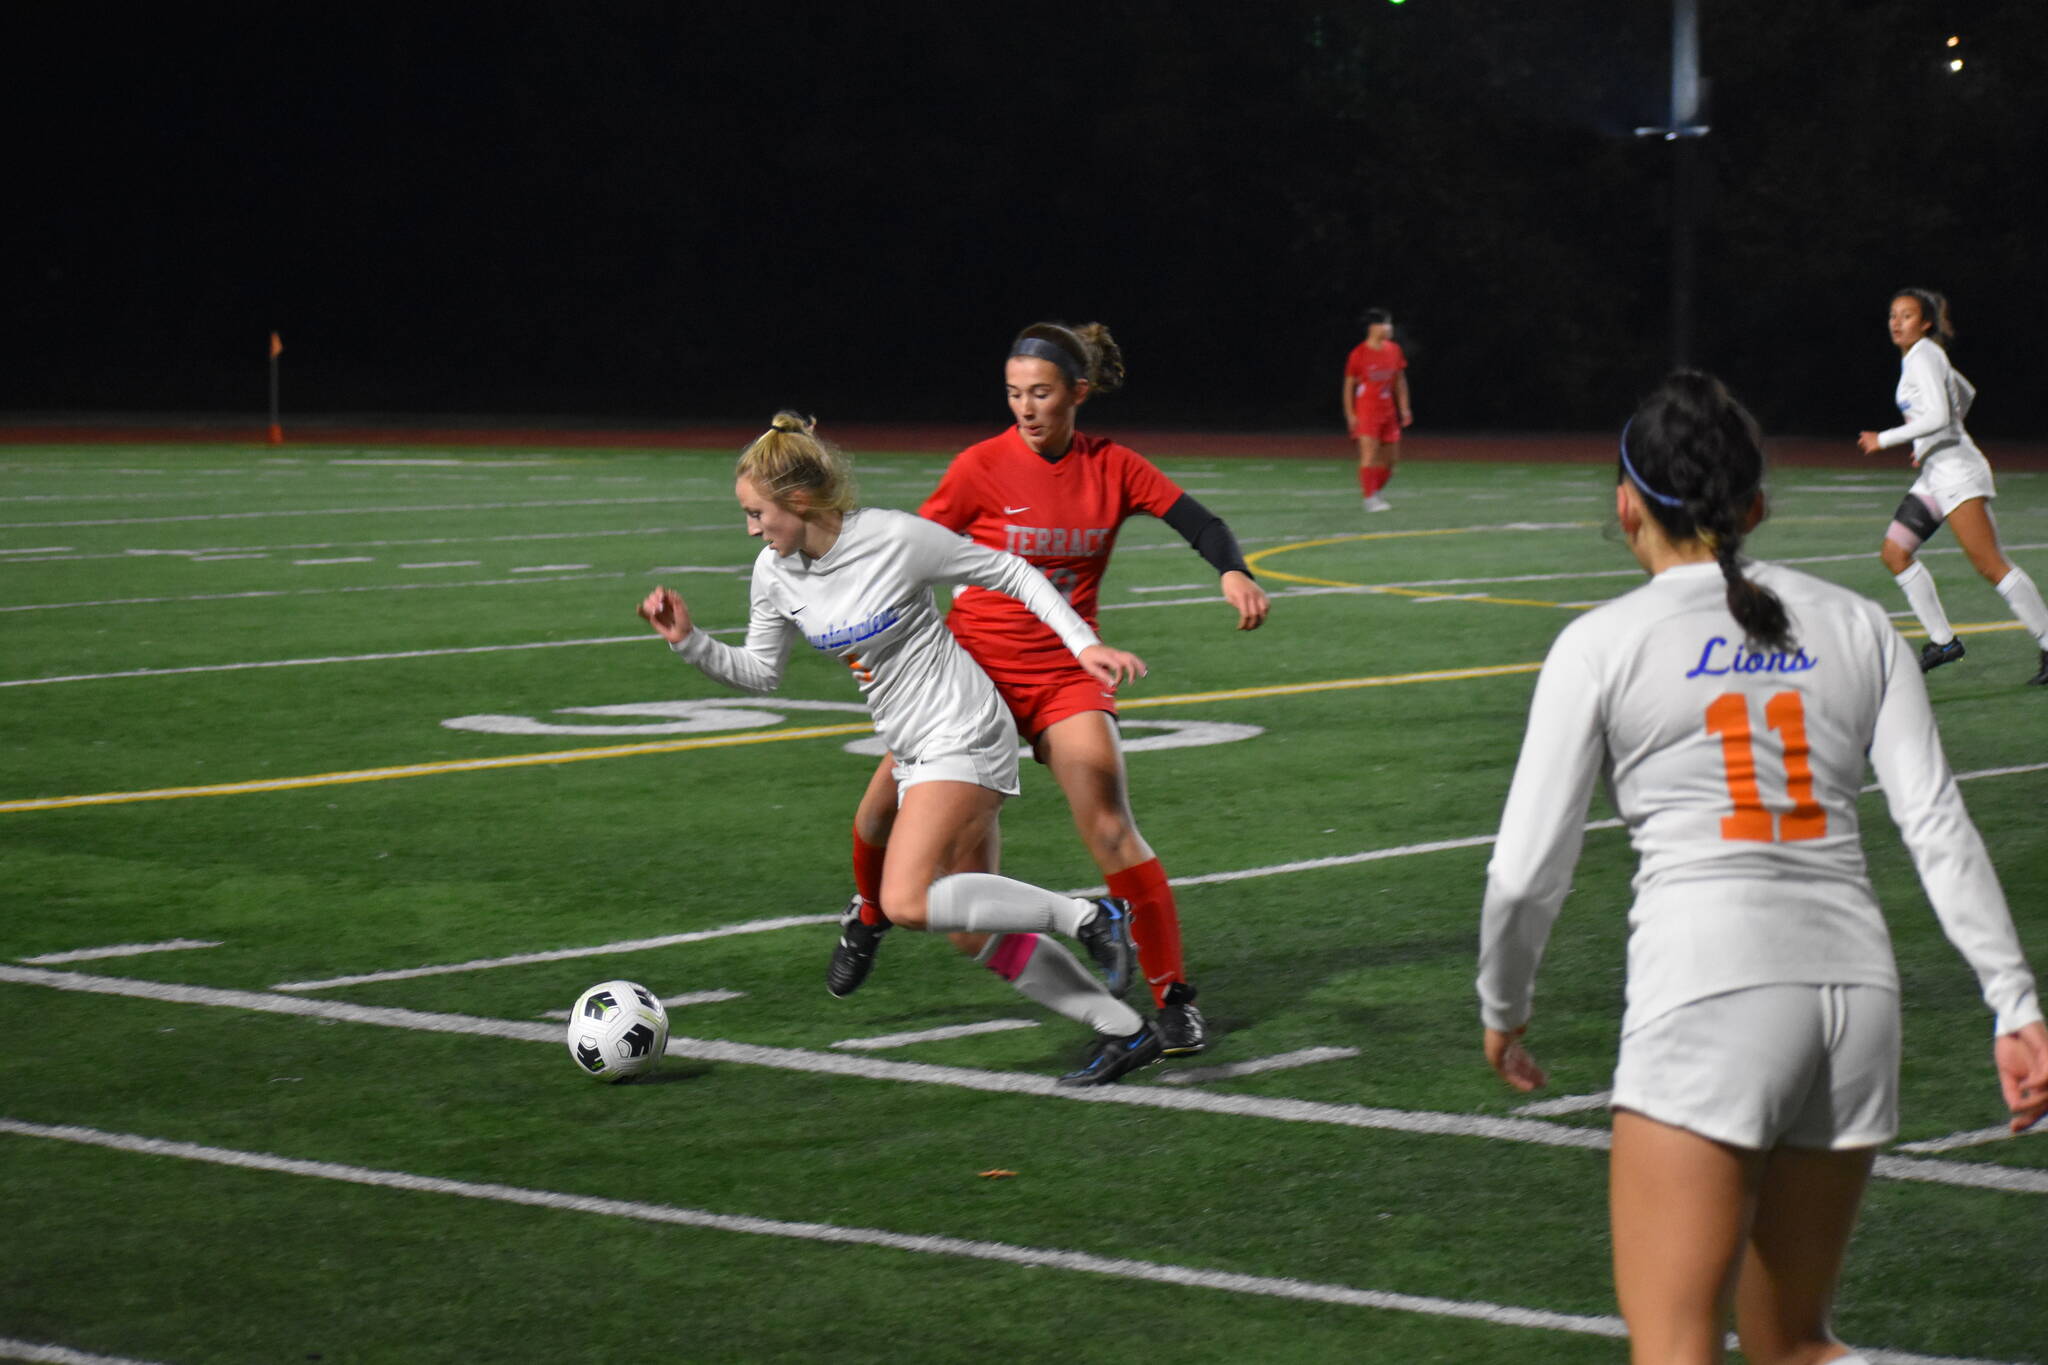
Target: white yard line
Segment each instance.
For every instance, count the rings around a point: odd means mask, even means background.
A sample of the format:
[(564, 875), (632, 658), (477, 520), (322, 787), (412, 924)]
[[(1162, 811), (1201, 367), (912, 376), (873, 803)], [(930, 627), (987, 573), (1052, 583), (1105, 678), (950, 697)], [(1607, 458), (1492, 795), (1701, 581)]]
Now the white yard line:
[(403, 570), (415, 570), (478, 566), (481, 561), (473, 560), (462, 560), (460, 561), (441, 561), (402, 563), (398, 567)]
[(454, 1197), (739, 1234), (885, 1248), (908, 1253), (1066, 1271), (1231, 1293), (1417, 1314), (1618, 1339), (1627, 1335), (1620, 1320), (1496, 1304), (1355, 1288), (1288, 1278), (1254, 1275), (995, 1242), (809, 1222), (795, 1222), (495, 1184), (479, 1183), (113, 1133), (81, 1127), (54, 1126), (0, 1118), (0, 1133), (84, 1145), (144, 1155), (423, 1194)]
[(53, 965), (82, 961), (137, 956), (161, 952), (211, 948), (223, 945), (221, 941), (179, 938), (160, 942), (122, 944), (52, 953), (16, 959), (27, 965)]
[(836, 913), (763, 919), (709, 929), (660, 936), (446, 964), (431, 965), (316, 980), (279, 983), (270, 989), (281, 992), (307, 992), (366, 984), (652, 950), (683, 944), (837, 921)]
[(1606, 1108), (1612, 1097), (1612, 1090), (1569, 1096), (1540, 1101), (1522, 1106), (1509, 1112), (1519, 1117), (1551, 1117)]
[(241, 600), (352, 593), (397, 592), (524, 585), (548, 582), (594, 581), (627, 577), (622, 571), (513, 579), (469, 580), (457, 582), (351, 585), (335, 587), (249, 590), (245, 591), (0, 606), (0, 614), (73, 609), (98, 609), (110, 607)]
[(577, 572), (591, 569), (593, 565), (587, 564), (556, 564), (512, 567), (508, 572), (516, 574), (571, 572)]
[[(902, 1083), (935, 1084), (980, 1092), (1020, 1095), (1058, 1100), (1450, 1137), (1472, 1137), (1542, 1146), (1603, 1150), (1611, 1144), (1608, 1131), (1523, 1118), (1393, 1109), (1150, 1086), (1062, 1087), (1050, 1076), (886, 1060), (882, 1058), (672, 1036), (666, 1054), (685, 1059)], [(222, 989), (0, 964), (0, 982), (172, 1003), (238, 1009), (375, 1026), (560, 1045), (560, 1028), (556, 1024), (362, 1005), (286, 994)], [(1877, 1159), (1875, 1173), (1880, 1177), (2023, 1194), (2048, 1194), (2048, 1171), (1884, 1156)]]
[(612, 538), (630, 536), (661, 535), (731, 529), (730, 522), (714, 526), (660, 527), (527, 533), (483, 536), (447, 536), (355, 541), (298, 543), (275, 545), (210, 546), (196, 551), (133, 548), (115, 551), (85, 553), (69, 552), (72, 547), (44, 547), (39, 550), (0, 551), (0, 554), (51, 554), (52, 559), (8, 562), (60, 562), (119, 559), (150, 553), (215, 554), (230, 552), (282, 553), (320, 550), (375, 549), (415, 546), (485, 544)]
[(371, 556), (347, 556), (343, 557), (315, 558), (297, 559), (291, 562), (296, 566), (323, 566), (349, 564), (374, 563), (375, 559)]
[(1325, 1047), (1309, 1048), (1247, 1061), (1215, 1066), (1174, 1070), (1160, 1077), (1161, 1084), (1184, 1086), (1302, 1067), (1326, 1061), (1341, 1060), (1359, 1056), (1360, 1049), (1353, 1047)]
[(0, 523), (0, 530), (210, 522), (328, 516), (389, 515), (597, 506), (648, 505), (684, 502), (711, 502), (729, 500), (730, 494), (686, 495), (547, 500), (468, 504), (414, 505), (272, 510), (48, 522)]
[(829, 1045), (836, 1049), (854, 1051), (886, 1050), (927, 1042), (944, 1041), (984, 1034), (1034, 1028), (1039, 1024), (1035, 1020), (1009, 1018), (862, 1038), (839, 1040)]

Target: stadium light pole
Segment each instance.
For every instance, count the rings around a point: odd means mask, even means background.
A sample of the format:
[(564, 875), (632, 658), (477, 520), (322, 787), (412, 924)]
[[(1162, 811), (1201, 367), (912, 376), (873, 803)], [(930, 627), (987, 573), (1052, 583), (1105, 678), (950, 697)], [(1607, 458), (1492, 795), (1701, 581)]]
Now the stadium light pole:
[(1711, 130), (1703, 120), (1704, 84), (1699, 72), (1698, 0), (1673, 0), (1669, 122), (1662, 126), (1635, 128), (1637, 137), (1655, 137), (1671, 144), (1673, 151), (1669, 277), (1671, 363), (1675, 367), (1691, 364), (1693, 324), (1693, 279), (1695, 268), (1695, 223), (1698, 195), (1698, 149), (1693, 145)]

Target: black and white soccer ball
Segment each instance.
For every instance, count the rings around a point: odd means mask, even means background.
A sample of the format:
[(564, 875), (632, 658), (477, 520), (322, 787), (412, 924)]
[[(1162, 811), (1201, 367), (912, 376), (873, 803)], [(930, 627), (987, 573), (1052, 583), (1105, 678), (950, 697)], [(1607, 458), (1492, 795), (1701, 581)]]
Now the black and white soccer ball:
[(566, 1041), (571, 1057), (584, 1074), (609, 1084), (654, 1072), (664, 1054), (669, 1034), (669, 1021), (664, 1007), (648, 988), (627, 980), (611, 980), (590, 987), (576, 1001), (567, 1024)]

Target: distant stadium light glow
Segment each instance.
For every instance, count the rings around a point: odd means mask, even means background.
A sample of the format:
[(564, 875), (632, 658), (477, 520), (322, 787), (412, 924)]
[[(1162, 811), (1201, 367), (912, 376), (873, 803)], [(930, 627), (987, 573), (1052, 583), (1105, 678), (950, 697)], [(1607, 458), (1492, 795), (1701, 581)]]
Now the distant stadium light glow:
[(1958, 35), (1952, 35), (1946, 41), (1946, 46), (1953, 48), (1959, 46), (1961, 40)]
[(1958, 58), (1950, 61), (1948, 67), (1952, 73), (1959, 72), (1963, 69), (1964, 63), (1962, 59)]

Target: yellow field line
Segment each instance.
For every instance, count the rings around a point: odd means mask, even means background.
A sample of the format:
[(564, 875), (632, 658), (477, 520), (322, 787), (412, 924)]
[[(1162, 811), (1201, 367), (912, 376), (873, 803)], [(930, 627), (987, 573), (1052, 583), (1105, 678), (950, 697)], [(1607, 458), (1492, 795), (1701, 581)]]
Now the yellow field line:
[[(567, 763), (871, 733), (869, 722), (807, 727), (740, 735), (654, 742), (338, 772), (248, 782), (0, 802), (0, 814), (190, 798), (250, 794), (488, 770)], [(1536, 671), (1541, 664), (1529, 663), (1234, 689), (1134, 699), (1118, 703), (1125, 710), (1386, 686), (1483, 678)]]
[[(1304, 541), (1269, 547), (1247, 556), (1247, 565), (1257, 566), (1268, 578), (1314, 586), (1361, 590), (1379, 594), (1424, 598), (1444, 597), (1448, 594), (1425, 589), (1372, 585), (1293, 574), (1270, 567), (1264, 561), (1271, 556), (1295, 551), (1356, 542), (1404, 538), (1500, 532), (1501, 527), (1471, 527), (1424, 530), (1360, 533)], [(1562, 603), (1481, 595), (1457, 595), (1458, 601), (1545, 608), (1560, 608)], [(1592, 528), (1598, 523), (1568, 523), (1578, 529)]]

